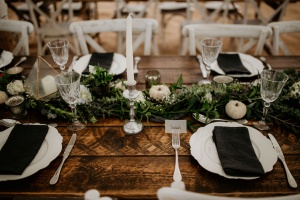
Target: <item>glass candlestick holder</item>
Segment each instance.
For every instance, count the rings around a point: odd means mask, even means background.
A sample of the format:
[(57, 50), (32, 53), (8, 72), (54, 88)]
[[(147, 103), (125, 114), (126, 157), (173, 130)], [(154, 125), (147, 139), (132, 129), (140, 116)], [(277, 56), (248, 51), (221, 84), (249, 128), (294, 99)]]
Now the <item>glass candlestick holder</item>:
[(123, 96), (128, 99), (129, 99), (130, 110), (129, 114), (130, 118), (130, 120), (126, 122), (125, 123), (123, 127), (124, 132), (128, 134), (137, 134), (142, 131), (143, 127), (142, 123), (136, 120), (135, 120), (134, 101), (139, 95), (139, 93), (136, 89), (136, 82), (135, 80), (133, 85), (128, 85), (126, 81), (125, 83), (127, 86), (127, 91), (126, 89), (123, 93)]

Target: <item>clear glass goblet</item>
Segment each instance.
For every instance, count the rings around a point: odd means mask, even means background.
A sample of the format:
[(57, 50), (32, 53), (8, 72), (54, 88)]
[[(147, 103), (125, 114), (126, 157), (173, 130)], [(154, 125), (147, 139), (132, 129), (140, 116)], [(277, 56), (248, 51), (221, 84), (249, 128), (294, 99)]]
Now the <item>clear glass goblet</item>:
[(272, 122), (267, 122), (265, 118), (267, 114), (269, 108), (272, 102), (274, 102), (279, 96), (285, 84), (288, 79), (287, 75), (281, 71), (271, 70), (265, 70), (261, 72), (260, 88), (261, 96), (264, 101), (263, 115), (262, 119), (258, 122), (253, 123), (253, 124), (257, 129), (262, 130), (270, 130), (272, 126)]
[(211, 69), (211, 64), (216, 61), (220, 51), (222, 45), (222, 41), (218, 40), (220, 39), (212, 38), (208, 38), (200, 41), (201, 47), (201, 51), (203, 63), (205, 64), (205, 66), (207, 73), (207, 77), (199, 82), (198, 84), (201, 85), (206, 84), (210, 84), (211, 82), (209, 79), (209, 77)]
[(68, 72), (59, 74), (60, 75), (55, 76), (55, 82), (62, 97), (64, 101), (68, 103), (71, 108), (74, 117), (73, 117), (72, 121), (68, 123), (67, 128), (72, 131), (76, 131), (84, 129), (87, 125), (84, 123), (79, 121), (77, 114), (76, 104), (80, 94), (80, 81), (81, 75), (73, 71), (72, 72)]
[(56, 64), (58, 64), (60, 67), (61, 72), (63, 72), (65, 70), (65, 66), (68, 60), (69, 54), (69, 42), (70, 41), (66, 40), (56, 39), (58, 40), (53, 40), (48, 42), (47, 45), (51, 53), (52, 57)]

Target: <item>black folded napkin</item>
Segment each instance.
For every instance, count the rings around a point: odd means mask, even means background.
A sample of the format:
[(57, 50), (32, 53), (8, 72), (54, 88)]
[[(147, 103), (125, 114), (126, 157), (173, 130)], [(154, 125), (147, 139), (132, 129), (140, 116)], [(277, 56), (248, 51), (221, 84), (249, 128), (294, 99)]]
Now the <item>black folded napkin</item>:
[(1, 49), (0, 47), (0, 57), (3, 51), (2, 47)]
[(12, 130), (6, 142), (0, 151), (0, 174), (21, 175), (23, 172), (29, 165), (35, 157), (41, 146), (48, 132), (48, 125), (26, 125), (16, 124)]
[(219, 54), (217, 60), (219, 67), (223, 70), (225, 74), (251, 74), (248, 69), (244, 66), (238, 54)]
[(228, 127), (216, 126), (213, 131), (213, 139), (216, 145), (220, 161), (223, 169), (226, 174), (231, 176), (248, 177), (254, 177), (263, 175), (265, 173), (263, 168), (261, 164), (256, 155), (251, 142), (248, 130), (246, 127)]
[(99, 66), (109, 71), (110, 68), (113, 60), (114, 53), (110, 53), (110, 52), (108, 53), (92, 53), (90, 60), (87, 66), (83, 72), (85, 74), (89, 73), (89, 65), (95, 66)]

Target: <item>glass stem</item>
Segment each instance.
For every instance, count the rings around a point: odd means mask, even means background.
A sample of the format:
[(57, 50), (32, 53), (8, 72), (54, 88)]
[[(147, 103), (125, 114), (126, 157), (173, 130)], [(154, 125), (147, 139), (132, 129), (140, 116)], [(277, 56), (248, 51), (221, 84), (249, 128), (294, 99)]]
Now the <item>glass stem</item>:
[(264, 102), (263, 115), (262, 119), (261, 120), (265, 122), (265, 118), (268, 112), (269, 106), (270, 108), (270, 103), (268, 102)]
[(211, 69), (209, 65), (205, 65), (206, 70), (207, 74), (207, 78), (205, 79), (209, 79), (211, 71)]
[(60, 68), (62, 72), (65, 70), (65, 65), (61, 65)]
[(76, 104), (72, 104), (70, 105), (73, 116), (74, 116), (72, 120), (74, 124), (75, 123), (78, 122), (77, 113)]

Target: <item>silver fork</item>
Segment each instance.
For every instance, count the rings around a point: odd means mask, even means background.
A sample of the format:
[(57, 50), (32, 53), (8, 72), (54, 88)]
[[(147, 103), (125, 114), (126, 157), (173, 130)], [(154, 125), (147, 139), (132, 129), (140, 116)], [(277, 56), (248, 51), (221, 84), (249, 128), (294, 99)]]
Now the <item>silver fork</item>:
[(180, 134), (178, 130), (172, 133), (172, 146), (175, 150), (176, 155), (175, 162), (175, 167), (173, 176), (173, 180), (177, 182), (177, 181), (181, 181), (182, 180), (182, 176), (179, 168), (178, 159), (178, 150), (180, 147)]

